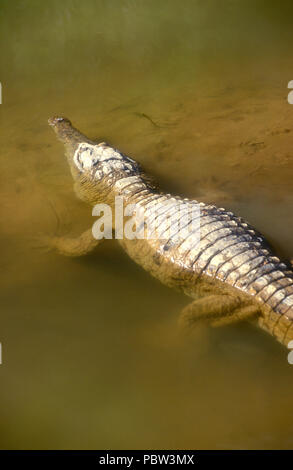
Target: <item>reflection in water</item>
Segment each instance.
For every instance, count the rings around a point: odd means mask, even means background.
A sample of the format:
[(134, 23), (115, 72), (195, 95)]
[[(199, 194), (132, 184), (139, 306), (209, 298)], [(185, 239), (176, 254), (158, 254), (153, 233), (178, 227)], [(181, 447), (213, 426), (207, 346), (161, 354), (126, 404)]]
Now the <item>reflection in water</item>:
[(30, 238), (38, 232), (53, 233), (57, 228), (56, 213), (61, 222), (61, 230), (78, 233), (92, 222), (89, 208), (75, 198), (62, 146), (58, 144), (47, 125), (47, 117), (56, 113), (68, 115), (79, 128), (91, 137), (107, 141), (141, 162), (165, 189), (229, 208), (248, 220), (268, 237), (281, 255), (291, 257), (293, 252), (292, 190), (293, 156), (292, 108), (287, 102), (287, 83), (293, 78), (289, 51), (290, 3), (285, 1), (279, 12), (276, 2), (252, 1), (223, 2), (221, 10), (215, 10), (216, 1), (128, 1), (118, 3), (99, 1), (50, 1), (50, 7), (31, 0), (14, 4), (2, 0), (0, 8), (1, 72), (3, 103), (0, 107), (1, 127), (1, 293), (2, 307), (0, 339), (3, 345), (3, 362), (1, 366), (0, 443), (1, 448), (63, 447), (134, 448), (292, 448), (291, 392), (293, 381), (293, 368), (287, 364), (287, 352), (270, 337), (248, 325), (198, 331), (194, 338), (182, 338), (177, 331), (177, 313), (189, 300), (159, 284), (130, 261), (113, 242), (106, 243), (91, 257), (75, 261), (36, 249)]

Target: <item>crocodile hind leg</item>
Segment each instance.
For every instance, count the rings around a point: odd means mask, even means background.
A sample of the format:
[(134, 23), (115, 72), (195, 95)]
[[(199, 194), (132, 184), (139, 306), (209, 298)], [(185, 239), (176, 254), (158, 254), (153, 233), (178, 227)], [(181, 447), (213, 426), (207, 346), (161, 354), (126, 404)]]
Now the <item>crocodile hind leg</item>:
[(213, 326), (218, 326), (244, 320), (252, 317), (258, 314), (259, 311), (258, 306), (252, 305), (243, 305), (243, 300), (238, 297), (233, 297), (229, 295), (210, 295), (199, 299), (195, 300), (184, 308), (181, 313), (179, 320), (180, 324), (184, 327), (193, 327), (199, 322), (207, 323)]
[(89, 254), (91, 252), (103, 241), (103, 239), (99, 240), (94, 238), (92, 233), (92, 229), (88, 229), (79, 236), (77, 237), (53, 236), (43, 236), (42, 239), (43, 243), (46, 244), (49, 249), (55, 250), (61, 254), (66, 256), (73, 257), (77, 257)]
[(260, 315), (260, 310), (258, 306), (256, 305), (249, 305), (242, 308), (237, 308), (232, 312), (226, 316), (223, 317), (218, 320), (213, 321), (211, 322), (211, 326), (216, 327), (222, 326), (239, 322), (240, 321), (251, 320), (256, 317)]

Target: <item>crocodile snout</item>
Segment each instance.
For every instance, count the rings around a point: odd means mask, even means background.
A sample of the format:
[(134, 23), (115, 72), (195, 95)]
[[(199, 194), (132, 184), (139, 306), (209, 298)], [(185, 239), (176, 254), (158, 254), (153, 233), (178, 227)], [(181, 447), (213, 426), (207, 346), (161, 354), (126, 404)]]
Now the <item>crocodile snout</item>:
[(64, 124), (66, 123), (70, 125), (71, 125), (71, 123), (69, 119), (65, 117), (59, 116), (54, 116), (48, 119), (48, 124), (53, 127), (59, 124), (64, 123)]
[(55, 115), (48, 119), (48, 123), (55, 133), (58, 139), (64, 144), (66, 148), (66, 153), (69, 162), (71, 165), (74, 154), (78, 147), (81, 142), (86, 143), (95, 144), (92, 141), (82, 134), (76, 129), (72, 126), (71, 122), (68, 118), (59, 115)]

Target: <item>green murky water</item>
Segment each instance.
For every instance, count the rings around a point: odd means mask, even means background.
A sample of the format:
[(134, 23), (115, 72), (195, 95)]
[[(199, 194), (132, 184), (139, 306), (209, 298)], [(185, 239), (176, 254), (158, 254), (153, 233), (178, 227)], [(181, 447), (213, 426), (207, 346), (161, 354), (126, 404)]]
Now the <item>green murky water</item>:
[(215, 330), (201, 330), (193, 339), (181, 338), (177, 328), (178, 311), (188, 302), (187, 298), (164, 287), (135, 265), (110, 241), (86, 259), (68, 259), (35, 248), (32, 237), (37, 232), (55, 233), (57, 213), (63, 230), (78, 233), (92, 223), (90, 208), (75, 199), (62, 148), (47, 125), (48, 116), (58, 113), (68, 116), (78, 128), (91, 137), (105, 140), (137, 159), (153, 174), (165, 189), (229, 208), (248, 220), (268, 237), (282, 256), (293, 256), (293, 126), (293, 107), (287, 103), (287, 84), (293, 77), (291, 41), (292, 33), (290, 1), (202, 0), (121, 0), (14, 1), (2, 0), (0, 4), (0, 78), (4, 103), (0, 105), (1, 135), (0, 199), (1, 203), (1, 306), (0, 339), (3, 349), (3, 363), (0, 368), (0, 448), (293, 448), (293, 367), (287, 363), (287, 352), (270, 337), (247, 324)]

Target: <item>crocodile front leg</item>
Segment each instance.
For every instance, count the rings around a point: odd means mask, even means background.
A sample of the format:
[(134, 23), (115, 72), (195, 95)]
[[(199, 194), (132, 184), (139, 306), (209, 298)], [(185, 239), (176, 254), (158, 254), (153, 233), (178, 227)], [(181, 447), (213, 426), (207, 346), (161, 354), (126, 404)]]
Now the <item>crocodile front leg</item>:
[(179, 320), (180, 324), (184, 327), (194, 327), (199, 322), (209, 323), (212, 326), (217, 326), (229, 324), (244, 320), (249, 319), (260, 314), (259, 307), (256, 305), (244, 305), (242, 299), (224, 294), (226, 295), (211, 295), (195, 300), (184, 308), (181, 313)]
[(57, 251), (61, 254), (66, 256), (73, 257), (77, 257), (86, 255), (93, 251), (104, 239), (98, 240), (94, 238), (92, 233), (92, 229), (88, 229), (79, 236), (77, 237), (66, 237), (60, 236), (46, 237), (46, 243), (48, 247)]

